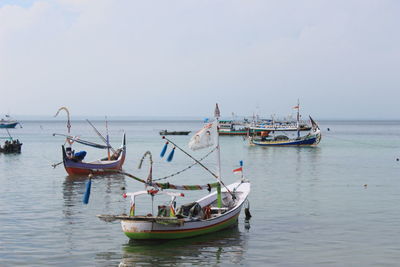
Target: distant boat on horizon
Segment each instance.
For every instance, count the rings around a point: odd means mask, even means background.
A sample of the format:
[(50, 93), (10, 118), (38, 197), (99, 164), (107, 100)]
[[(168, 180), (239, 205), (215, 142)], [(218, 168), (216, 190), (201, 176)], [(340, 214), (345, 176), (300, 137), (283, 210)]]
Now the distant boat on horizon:
[(5, 117), (0, 119), (0, 128), (15, 128), (18, 124), (22, 125), (16, 120), (11, 118), (10, 115), (6, 114)]
[(162, 135), (187, 135), (192, 131), (174, 131), (162, 130), (164, 131), (160, 131), (159, 134)]

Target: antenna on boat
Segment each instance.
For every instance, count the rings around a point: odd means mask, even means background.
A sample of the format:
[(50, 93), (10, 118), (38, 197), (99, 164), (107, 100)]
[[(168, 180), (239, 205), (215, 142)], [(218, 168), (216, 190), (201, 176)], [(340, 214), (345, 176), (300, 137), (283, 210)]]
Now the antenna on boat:
[(298, 105), (293, 108), (297, 109), (297, 136), (299, 139), (300, 135), (300, 107), (299, 100), (298, 98), (297, 104)]
[(107, 150), (108, 160), (110, 160), (110, 148), (109, 139), (108, 124), (107, 116), (105, 116), (106, 132), (106, 138)]

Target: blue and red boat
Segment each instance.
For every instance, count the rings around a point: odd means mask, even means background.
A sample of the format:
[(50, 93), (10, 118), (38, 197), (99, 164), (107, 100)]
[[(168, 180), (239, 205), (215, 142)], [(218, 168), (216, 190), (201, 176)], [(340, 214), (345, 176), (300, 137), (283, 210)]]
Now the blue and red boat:
[(299, 131), (296, 138), (289, 138), (288, 136), (284, 135), (273, 136), (269, 136), (270, 131), (266, 131), (262, 132), (260, 138), (250, 137), (250, 144), (260, 146), (314, 146), (318, 145), (321, 140), (321, 133), (320, 129), (314, 120), (310, 116), (310, 120), (312, 125), (310, 132), (304, 136), (300, 136)]
[[(126, 138), (124, 133), (122, 144), (120, 148), (112, 151), (113, 153), (104, 158), (93, 161), (88, 162), (82, 161), (86, 155), (85, 151), (75, 153), (70, 146), (68, 147), (62, 146), (63, 163), (66, 170), (69, 175), (77, 175), (98, 174), (102, 174), (113, 171), (117, 170), (121, 170), (125, 160), (126, 152)], [(75, 141), (80, 143), (98, 148), (107, 149), (112, 148), (109, 146), (105, 146), (77, 139), (72, 138), (66, 138), (71, 141)]]
[[(66, 170), (69, 175), (103, 174), (117, 170), (121, 170), (125, 160), (126, 152), (126, 137), (124, 132), (121, 148), (115, 149), (109, 144), (108, 127), (107, 117), (106, 120), (106, 127), (107, 133), (105, 138), (89, 120), (87, 121), (93, 128), (98, 136), (103, 140), (104, 145), (81, 139), (78, 137), (74, 137), (70, 135), (71, 122), (68, 107), (61, 107), (54, 116), (56, 117), (61, 111), (65, 111), (67, 115), (67, 124), (68, 134), (58, 134), (54, 133), (53, 136), (62, 136), (66, 138), (65, 144), (62, 147), (62, 153), (63, 161), (52, 165), (54, 168), (59, 164), (63, 163)], [(107, 149), (107, 156), (103, 158), (94, 161), (88, 162), (83, 161), (86, 155), (86, 151), (80, 151), (76, 153), (71, 147), (74, 142), (76, 142), (88, 146), (100, 149)], [(64, 146), (68, 143), (67, 147)]]
[(5, 120), (4, 118), (0, 119), (0, 128), (14, 128), (19, 124), (21, 125), (18, 121), (11, 118), (10, 115), (5, 115)]

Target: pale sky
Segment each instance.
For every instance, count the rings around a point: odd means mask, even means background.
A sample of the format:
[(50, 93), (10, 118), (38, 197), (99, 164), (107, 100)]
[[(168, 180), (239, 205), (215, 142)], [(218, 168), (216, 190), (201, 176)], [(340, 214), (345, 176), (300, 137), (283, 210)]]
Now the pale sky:
[(67, 106), (73, 115), (146, 116), (207, 116), (213, 113), (215, 102), (219, 103), (222, 115), (228, 116), (232, 113), (247, 115), (257, 112), (263, 115), (275, 114), (284, 116), (290, 114), (299, 97), (304, 115), (310, 114), (317, 119), (342, 118), (400, 119), (400, 0), (326, 0), (275, 0), (223, 0), (137, 1), (131, 0), (0, 0), (0, 114), (9, 112), (16, 115), (54, 115), (60, 106)]

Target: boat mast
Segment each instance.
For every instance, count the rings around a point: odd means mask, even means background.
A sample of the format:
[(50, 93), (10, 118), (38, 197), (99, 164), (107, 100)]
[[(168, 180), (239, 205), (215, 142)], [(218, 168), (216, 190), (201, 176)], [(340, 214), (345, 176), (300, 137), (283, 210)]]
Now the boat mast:
[(300, 107), (299, 100), (298, 98), (297, 107), (297, 136), (299, 139), (300, 135), (300, 111), (299, 113)]
[(108, 160), (110, 160), (110, 150), (109, 139), (108, 124), (107, 116), (105, 116), (106, 130), (106, 136), (107, 150)]
[(217, 124), (217, 151), (216, 149), (217, 157), (217, 168), (218, 166), (217, 172), (218, 180), (219, 184), (217, 188), (217, 202), (218, 208), (221, 208), (222, 206), (221, 187), (221, 164), (220, 153), (219, 134), (219, 130), (218, 132), (219, 124), (220, 113), (219, 109), (218, 104), (216, 104), (214, 116)]

